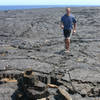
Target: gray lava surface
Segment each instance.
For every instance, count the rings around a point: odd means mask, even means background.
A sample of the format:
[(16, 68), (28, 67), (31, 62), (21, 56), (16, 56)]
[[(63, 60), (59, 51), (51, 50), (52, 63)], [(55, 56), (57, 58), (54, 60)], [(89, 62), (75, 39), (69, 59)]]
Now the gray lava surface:
[[(73, 100), (100, 100), (100, 45), (100, 7), (75, 7), (77, 8), (72, 8), (72, 12), (75, 17), (76, 17), (77, 21), (77, 30), (76, 34), (74, 34), (71, 40), (71, 48), (70, 46), (71, 51), (70, 54), (68, 54), (64, 53), (64, 39), (62, 31), (59, 26), (60, 22), (61, 16), (63, 16), (65, 12), (65, 8), (56, 8), (36, 9), (24, 10), (4, 11), (0, 11), (0, 75), (2, 75), (3, 71), (6, 70), (8, 74), (12, 72), (13, 74), (22, 72), (27, 68), (31, 68), (36, 72), (44, 74), (54, 77), (56, 77), (57, 81), (57, 82), (69, 87), (69, 88), (73, 90), (68, 92), (72, 95)], [(5, 83), (0, 85), (0, 100), (11, 100), (11, 96), (15, 90), (16, 88), (16, 84), (14, 83)], [(56, 100), (52, 97), (51, 95), (51, 100)], [(60, 78), (57, 76), (61, 76)], [(74, 93), (71, 92), (73, 91)]]

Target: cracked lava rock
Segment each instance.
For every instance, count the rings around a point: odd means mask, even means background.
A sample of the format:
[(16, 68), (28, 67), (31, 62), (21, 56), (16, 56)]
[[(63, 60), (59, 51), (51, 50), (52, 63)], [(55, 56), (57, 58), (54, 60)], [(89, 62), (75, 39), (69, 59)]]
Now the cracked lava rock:
[[(36, 9), (24, 10), (0, 11), (0, 100), (12, 100), (13, 94), (17, 91), (19, 86), (16, 81), (16, 80), (20, 80), (20, 82), (23, 78), (23, 74), (22, 74), (27, 68), (31, 68), (34, 73), (40, 82), (41, 85), (53, 84), (63, 88), (71, 95), (72, 99), (73, 100), (100, 100), (100, 20), (100, 7), (72, 7), (72, 12), (75, 16), (77, 20), (77, 33), (72, 36), (71, 43), (71, 48), (70, 46), (71, 51), (70, 54), (65, 54), (64, 51), (64, 39), (63, 34), (59, 26), (61, 17), (65, 12), (65, 8), (56, 8)], [(52, 100), (56, 100), (58, 97), (61, 100), (62, 96), (60, 94), (57, 90), (59, 89), (55, 88), (48, 88), (49, 94), (49, 99)], [(33, 89), (28, 89), (28, 93), (29, 92), (33, 93)], [(37, 94), (41, 92), (36, 92)], [(45, 91), (45, 89), (42, 90)]]

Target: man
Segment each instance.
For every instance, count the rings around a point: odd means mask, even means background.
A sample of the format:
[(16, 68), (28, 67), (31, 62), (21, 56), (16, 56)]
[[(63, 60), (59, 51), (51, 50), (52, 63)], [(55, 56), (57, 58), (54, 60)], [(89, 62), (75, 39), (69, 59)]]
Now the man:
[[(71, 34), (76, 32), (76, 22), (75, 18), (71, 15), (71, 9), (69, 8), (66, 9), (66, 13), (61, 19), (61, 25), (60, 25), (63, 30), (65, 39), (65, 45), (66, 51), (64, 52), (69, 52), (70, 44), (70, 42)], [(71, 33), (71, 31), (72, 31), (72, 32)]]

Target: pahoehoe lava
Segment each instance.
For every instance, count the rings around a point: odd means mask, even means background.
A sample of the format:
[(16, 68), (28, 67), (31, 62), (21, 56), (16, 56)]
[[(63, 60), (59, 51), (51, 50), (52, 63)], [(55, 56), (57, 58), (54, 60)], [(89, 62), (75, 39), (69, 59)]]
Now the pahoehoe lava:
[[(6, 78), (16, 80), (21, 77), (24, 70), (28, 68), (32, 68), (33, 72), (35, 73), (39, 80), (45, 84), (49, 83), (65, 87), (67, 91), (71, 96), (73, 100), (100, 100), (100, 27), (100, 7), (72, 7), (72, 12), (75, 16), (77, 20), (77, 30), (76, 34), (74, 34), (71, 40), (71, 53), (69, 54), (65, 54), (64, 51), (64, 40), (62, 31), (59, 26), (61, 16), (64, 15), (64, 8), (54, 8), (36, 9), (24, 10), (4, 11), (0, 11), (0, 100), (12, 100), (12, 98), (11, 97), (17, 88), (17, 83), (16, 81), (12, 82), (4, 82), (3, 79)], [(54, 98), (55, 90), (49, 90), (54, 94), (50, 95), (50, 100), (62, 100), (60, 99), (56, 99)]]

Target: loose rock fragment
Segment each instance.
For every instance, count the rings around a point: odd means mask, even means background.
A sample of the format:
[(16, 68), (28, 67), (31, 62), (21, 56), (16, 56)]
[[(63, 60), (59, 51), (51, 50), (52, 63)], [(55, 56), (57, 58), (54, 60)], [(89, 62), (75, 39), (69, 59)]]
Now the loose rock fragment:
[(65, 100), (72, 100), (71, 96), (69, 94), (66, 90), (61, 88), (60, 86), (58, 89), (61, 94), (67, 99)]
[(17, 80), (6, 78), (4, 78), (0, 80), (0, 84), (2, 81), (2, 83), (13, 82), (17, 82)]

